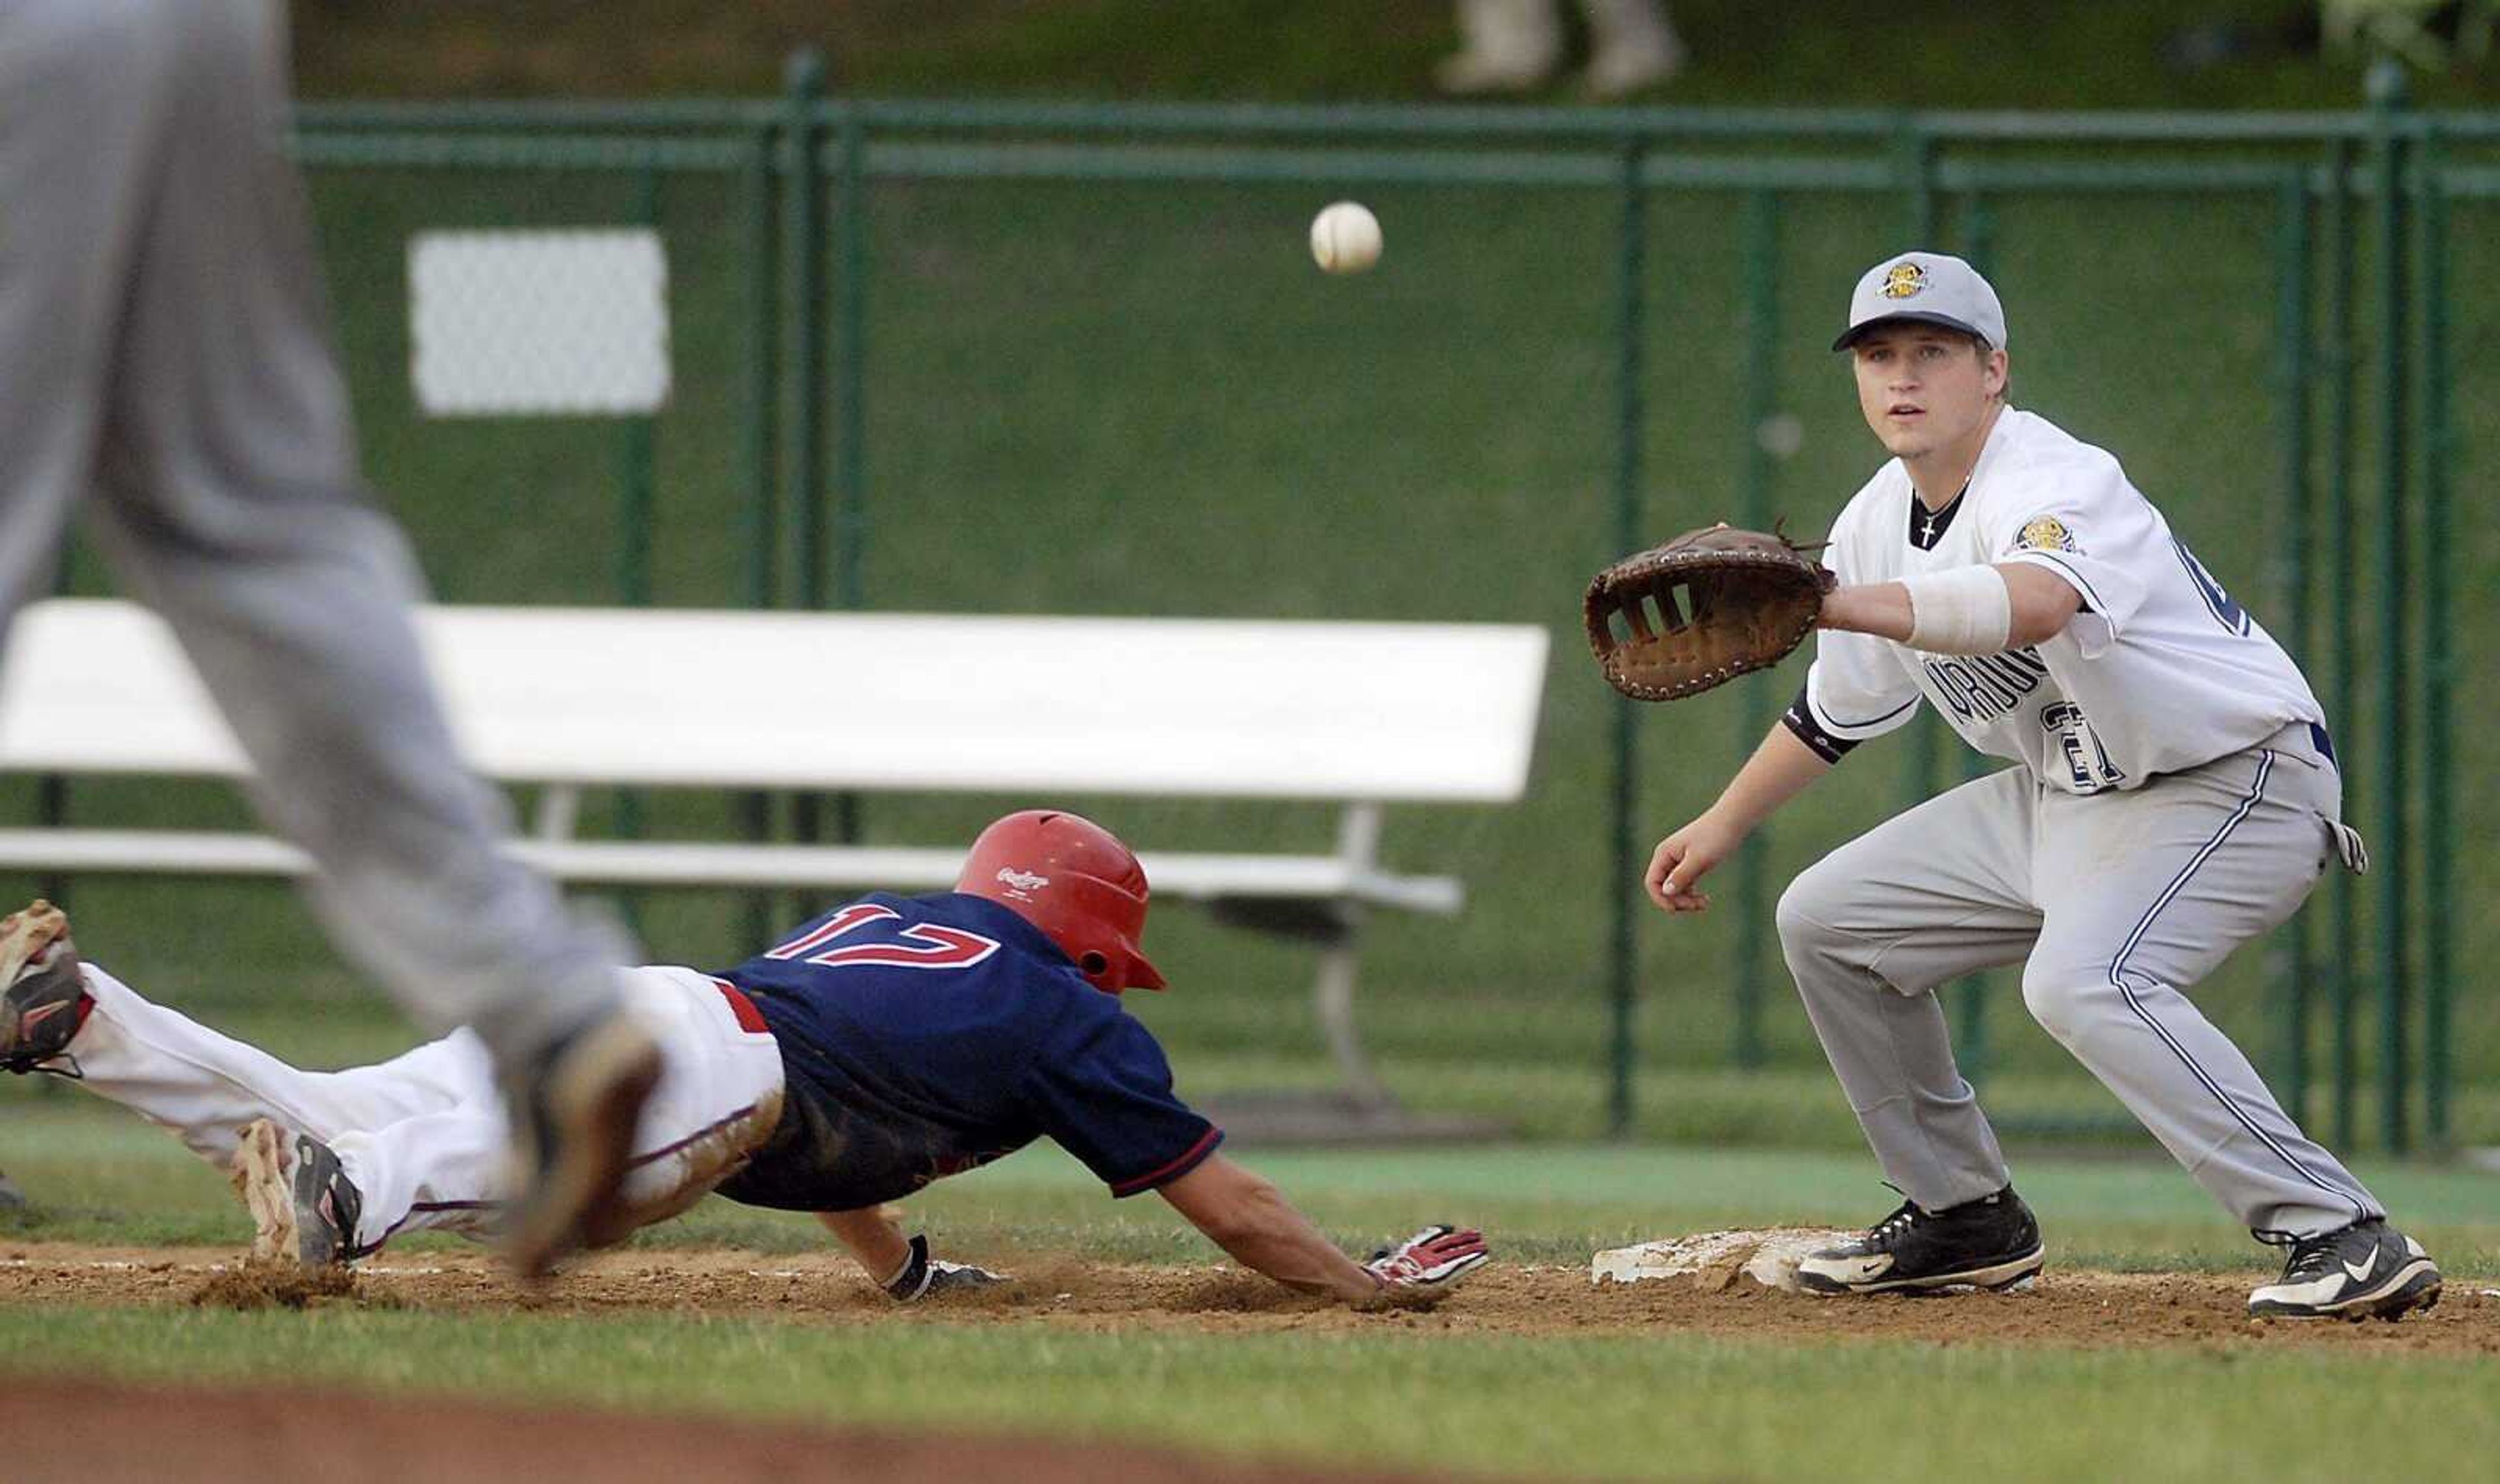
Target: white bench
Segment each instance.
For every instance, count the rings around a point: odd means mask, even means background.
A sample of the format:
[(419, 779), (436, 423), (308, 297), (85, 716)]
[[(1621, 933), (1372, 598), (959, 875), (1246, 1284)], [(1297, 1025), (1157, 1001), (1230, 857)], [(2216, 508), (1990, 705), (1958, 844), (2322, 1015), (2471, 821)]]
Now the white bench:
[[(533, 830), (515, 849), (560, 881), (607, 885), (925, 891), (952, 885), (963, 848), (573, 838), (581, 786), (998, 793), (1037, 805), (1077, 794), (1331, 801), (1344, 806), (1333, 854), (1309, 855), (1140, 852), (1157, 898), (1208, 902), (1240, 920), (1295, 927), (1323, 939), (1314, 1001), (1331, 1048), (1359, 1102), (1386, 1104), (1351, 1025), (1357, 929), (1371, 907), (1454, 914), (1464, 897), (1457, 877), (1384, 870), (1376, 852), (1385, 803), (1512, 803), (1525, 791), (1543, 682), (1548, 635), (1535, 626), (440, 607), (419, 612), (420, 635), (470, 765), (491, 781), (543, 786)], [(121, 601), (64, 599), (34, 605), (17, 618), (0, 673), (0, 771), (46, 774), (244, 777), (247, 763), (165, 626), (147, 610)], [(310, 869), (301, 853), (275, 839), (239, 833), (63, 827), (0, 829), (0, 870), (286, 877)]]

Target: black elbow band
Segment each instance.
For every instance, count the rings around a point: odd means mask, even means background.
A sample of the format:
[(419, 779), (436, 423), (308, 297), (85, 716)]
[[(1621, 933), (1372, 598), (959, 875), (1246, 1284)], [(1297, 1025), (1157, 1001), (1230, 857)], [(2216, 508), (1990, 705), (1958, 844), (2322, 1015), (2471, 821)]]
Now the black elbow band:
[(1796, 696), (1782, 717), (1782, 724), (1804, 744), (1826, 762), (1837, 764), (1845, 754), (1859, 745), (1859, 742), (1836, 737), (1825, 729), (1814, 719), (1805, 689), (1802, 685)]

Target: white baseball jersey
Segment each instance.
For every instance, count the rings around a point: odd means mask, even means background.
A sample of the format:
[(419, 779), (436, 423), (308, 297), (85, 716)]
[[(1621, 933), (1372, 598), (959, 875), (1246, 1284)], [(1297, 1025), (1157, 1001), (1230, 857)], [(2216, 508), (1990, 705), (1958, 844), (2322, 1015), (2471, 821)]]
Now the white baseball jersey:
[(2081, 594), (2085, 607), (2058, 635), (2036, 645), (1984, 657), (1930, 654), (1872, 635), (1822, 631), (1804, 695), (1815, 727), (1849, 743), (1904, 726), (1923, 694), (1978, 751), (2025, 764), (2043, 782), (2079, 795), (2137, 787), (2157, 775), (2183, 771), (2258, 743), (2293, 722), (2322, 723), (2324, 711), (2292, 660), (2192, 555), (2108, 452), (2078, 441), (2042, 417), (2008, 407), (1996, 420), (1965, 489), (1940, 512), (1924, 510), (1900, 461), (1889, 461), (1851, 500), (1831, 529), (1827, 561), (1843, 583), (1875, 583), (1967, 565), (2023, 562), (2053, 571)]

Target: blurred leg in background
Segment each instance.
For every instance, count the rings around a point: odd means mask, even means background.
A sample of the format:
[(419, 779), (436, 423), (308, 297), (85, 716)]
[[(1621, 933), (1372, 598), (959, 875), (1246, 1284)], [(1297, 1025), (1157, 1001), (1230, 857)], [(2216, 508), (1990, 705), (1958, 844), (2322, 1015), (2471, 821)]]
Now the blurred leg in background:
[(536, 1195), (512, 1254), (530, 1271), (579, 1240), (578, 1223), (612, 1201), (634, 1114), (657, 1071), (657, 1052), (622, 1012), (613, 974), (625, 947), (569, 912), (551, 884), (503, 853), (504, 801), (466, 773), (434, 697), (408, 610), (420, 585), (403, 536), (363, 488), (301, 181), (281, 147), (289, 113), (283, 10), (272, 0), (12, 0), (0, 13), (0, 622), (47, 585), (71, 513), (93, 492), (94, 536), (124, 586), (168, 619), (253, 762), (256, 807), (319, 864), (311, 897), (337, 943), (432, 1032), (469, 1023), (496, 1055)]
[[(1564, 35), (1560, 0), (1458, 0), (1457, 16), (1463, 49), (1441, 63), (1435, 76), (1442, 90), (1459, 95), (1534, 90), (1549, 82), (1562, 61)], [(1687, 52), (1661, 0), (1580, 0), (1590, 31), (1591, 54), (1584, 85), (1598, 98), (1619, 98), (1673, 77), (1681, 68)]]

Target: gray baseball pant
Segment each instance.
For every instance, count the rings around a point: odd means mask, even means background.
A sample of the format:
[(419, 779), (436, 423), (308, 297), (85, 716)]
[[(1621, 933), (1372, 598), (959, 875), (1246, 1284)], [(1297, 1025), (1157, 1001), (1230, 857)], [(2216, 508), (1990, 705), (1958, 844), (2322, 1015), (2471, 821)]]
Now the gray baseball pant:
[(612, 965), (629, 961), (622, 944), (570, 915), (551, 885), (498, 850), (507, 808), (460, 765), (406, 611), (421, 586), (402, 535), (363, 489), (300, 178), (280, 150), (288, 116), (284, 18), (272, 0), (0, 0), (0, 624), (48, 586), (71, 515), (89, 496), (92, 535), (125, 587), (168, 619), (256, 767), (251, 795), (266, 818), (318, 862), (312, 897), (337, 942), (432, 1031), (469, 1022), (501, 1056), (523, 1055), (616, 1003)]
[(2127, 791), (2082, 797), (2042, 786), (2023, 768), (1997, 773), (1925, 802), (1839, 848), (1795, 878), (1778, 905), (1778, 931), (1811, 1020), (1887, 1177), (1924, 1209), (1942, 1209), (1999, 1190), (2011, 1178), (1993, 1133), (1956, 1065), (1934, 987), (1974, 971), (2022, 961), (2023, 1001), (2033, 1017), (2108, 1087), (2233, 1217), (2267, 1240), (2319, 1234), (2385, 1212), (2338, 1159), (2301, 1133), (2244, 1056), (2184, 994), (2238, 947), (2288, 919), (2324, 870), (2340, 809), (2338, 774), (2296, 726), (2261, 745)]

